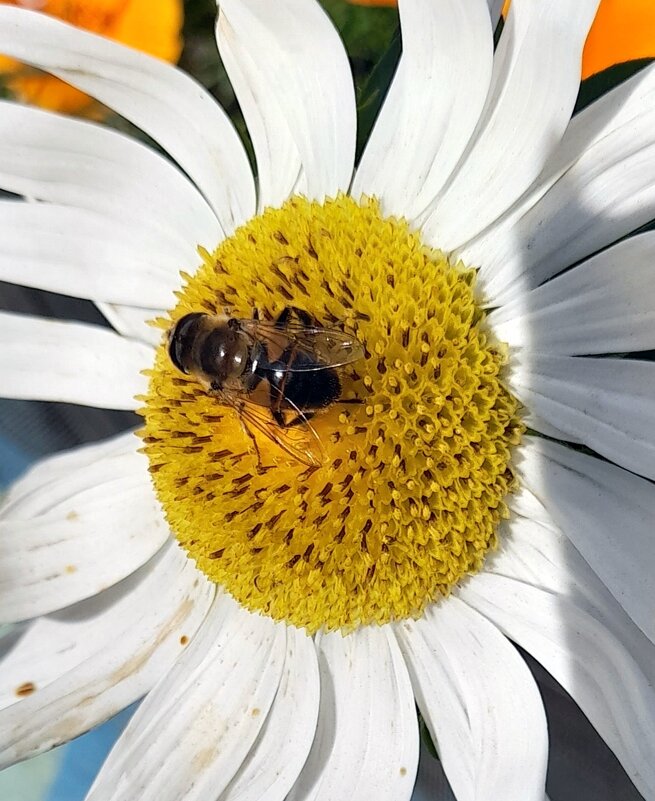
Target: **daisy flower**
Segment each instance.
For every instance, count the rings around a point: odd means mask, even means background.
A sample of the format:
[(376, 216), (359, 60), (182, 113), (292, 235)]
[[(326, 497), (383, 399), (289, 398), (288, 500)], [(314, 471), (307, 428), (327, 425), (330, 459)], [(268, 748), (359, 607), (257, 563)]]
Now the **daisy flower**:
[[(546, 718), (536, 683), (514, 644), (526, 650), (571, 694), (645, 798), (655, 798), (655, 556), (651, 527), (655, 514), (655, 365), (643, 359), (616, 356), (655, 348), (655, 233), (635, 233), (655, 216), (655, 69), (645, 70), (571, 119), (579, 84), (581, 52), (598, 0), (514, 1), (495, 54), (487, 0), (400, 0), (403, 56), (361, 161), (355, 170), (355, 96), (346, 54), (329, 20), (314, 0), (224, 0), (217, 21), (218, 46), (248, 126), (258, 168), (255, 182), (242, 144), (221, 109), (199, 85), (173, 67), (48, 17), (15, 8), (0, 8), (0, 51), (64, 79), (141, 127), (171, 158), (104, 127), (3, 101), (0, 116), (0, 185), (21, 198), (1, 201), (0, 278), (95, 301), (116, 330), (5, 313), (0, 316), (2, 390), (6, 396), (140, 410), (143, 430), (47, 458), (15, 484), (1, 508), (0, 606), (4, 622), (17, 624), (4, 639), (0, 731), (2, 765), (63, 743), (148, 693), (89, 791), (90, 801), (206, 799), (408, 799), (412, 793), (419, 751), (418, 704), (457, 801), (543, 801), (548, 753)], [(341, 398), (311, 420), (324, 456), (311, 466), (241, 424), (236, 412), (171, 362), (166, 333), (189, 313), (272, 320), (291, 305), (359, 342), (364, 356), (342, 370)]]

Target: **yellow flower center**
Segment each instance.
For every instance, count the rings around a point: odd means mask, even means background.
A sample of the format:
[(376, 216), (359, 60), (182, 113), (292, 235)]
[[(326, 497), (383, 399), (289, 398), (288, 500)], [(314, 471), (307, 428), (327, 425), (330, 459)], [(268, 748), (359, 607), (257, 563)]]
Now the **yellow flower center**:
[(250, 319), (256, 308), (262, 320), (273, 320), (288, 305), (303, 308), (325, 326), (338, 327), (363, 343), (365, 356), (341, 371), (342, 398), (362, 400), (360, 404), (333, 404), (310, 421), (322, 443), (324, 462), (311, 468), (256, 432), (257, 450), (233, 409), (225, 407), (192, 376), (185, 376), (172, 365), (165, 341), (158, 350), (145, 405), (143, 439), (156, 491), (174, 533), (201, 570), (249, 609), (315, 631), (386, 622), (420, 614), (427, 603), (447, 593), (462, 577), (480, 568), (487, 552), (495, 546), (497, 526), (506, 509), (503, 499), (515, 482), (510, 465), (510, 448), (521, 436), (517, 402), (502, 385), (503, 349), (490, 339), (474, 295), (475, 273), (425, 245), (403, 220), (381, 217), (377, 201), (339, 197), (319, 205), (296, 196), (279, 209), (267, 209), (204, 258), (204, 263), (180, 292), (178, 306), (158, 325), (167, 330), (186, 313), (202, 312)]

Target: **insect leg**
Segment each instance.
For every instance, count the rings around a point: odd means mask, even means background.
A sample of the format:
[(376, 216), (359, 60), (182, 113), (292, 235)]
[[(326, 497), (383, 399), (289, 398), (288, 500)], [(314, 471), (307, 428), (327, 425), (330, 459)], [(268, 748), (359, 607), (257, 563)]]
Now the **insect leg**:
[(298, 416), (286, 424), (287, 429), (288, 428), (304, 424), (315, 416), (315, 412), (303, 412), (303, 414)]
[(241, 416), (240, 413), (238, 416), (242, 429), (251, 441), (254, 447), (257, 458), (258, 463), (258, 467), (262, 467), (262, 462), (261, 455), (255, 436)]
[(286, 306), (279, 315), (275, 322), (276, 327), (283, 328), (284, 325), (288, 320), (293, 312), (305, 326), (309, 327), (313, 325), (314, 321), (311, 315), (305, 311), (295, 306)]
[(304, 412), (296, 416), (295, 418), (288, 422), (286, 421), (282, 412), (278, 410), (273, 412), (272, 415), (276, 423), (282, 428), (290, 428), (295, 426), (302, 425), (314, 417), (315, 412)]

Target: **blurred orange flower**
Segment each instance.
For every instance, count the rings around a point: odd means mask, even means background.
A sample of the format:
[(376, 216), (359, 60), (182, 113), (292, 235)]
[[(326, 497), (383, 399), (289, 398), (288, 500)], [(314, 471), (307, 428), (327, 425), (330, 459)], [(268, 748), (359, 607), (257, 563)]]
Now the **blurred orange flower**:
[[(183, 0), (110, 0), (0, 0), (1, 3), (16, 5), (40, 11), (85, 29), (122, 43), (170, 62), (176, 62), (182, 50), (181, 30), (183, 19)], [(97, 116), (99, 109), (91, 98), (56, 78), (36, 71), (4, 56), (0, 56), (0, 77), (12, 94), (24, 101), (51, 110)]]
[(655, 2), (651, 0), (602, 0), (594, 23), (588, 36), (583, 57), (583, 79), (603, 70), (615, 64), (638, 59), (655, 57)]
[[(655, 0), (601, 0), (597, 15), (588, 37), (583, 56), (582, 79), (586, 78), (616, 64), (641, 58), (655, 58)], [(349, 0), (352, 4), (372, 6), (388, 6), (397, 5), (397, 0)], [(506, 0), (502, 14), (506, 14), (511, 0)]]

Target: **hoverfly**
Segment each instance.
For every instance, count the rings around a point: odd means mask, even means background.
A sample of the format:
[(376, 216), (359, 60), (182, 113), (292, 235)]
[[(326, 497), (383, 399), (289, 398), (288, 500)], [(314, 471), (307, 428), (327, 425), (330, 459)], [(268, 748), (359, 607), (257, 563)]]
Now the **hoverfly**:
[[(364, 355), (363, 346), (352, 336), (338, 329), (322, 327), (306, 312), (295, 307), (286, 307), (274, 321), (261, 321), (256, 311), (251, 320), (196, 312), (185, 315), (175, 323), (169, 333), (168, 350), (171, 361), (180, 371), (197, 379), (220, 403), (236, 410), (261, 462), (259, 451), (252, 429), (259, 431), (301, 462), (312, 466), (323, 462), (320, 439), (309, 421), (315, 414), (339, 400), (342, 389), (338, 368), (360, 359)], [(359, 400), (341, 400), (345, 403), (359, 403)]]

